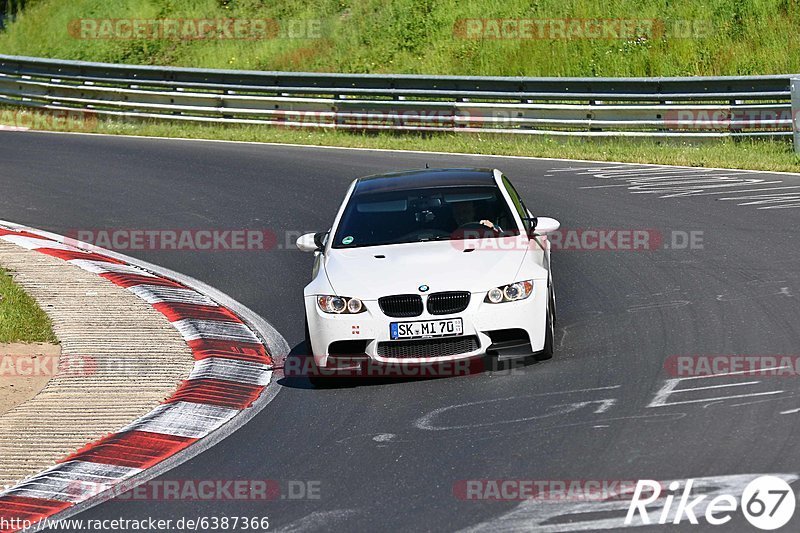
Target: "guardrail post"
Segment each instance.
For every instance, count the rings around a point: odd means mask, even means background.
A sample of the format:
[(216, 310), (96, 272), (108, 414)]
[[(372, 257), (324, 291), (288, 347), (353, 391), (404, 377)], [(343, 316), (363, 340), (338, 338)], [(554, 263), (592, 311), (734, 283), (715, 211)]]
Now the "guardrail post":
[(790, 83), (791, 87), (791, 111), (794, 149), (795, 153), (800, 153), (800, 78), (792, 78)]

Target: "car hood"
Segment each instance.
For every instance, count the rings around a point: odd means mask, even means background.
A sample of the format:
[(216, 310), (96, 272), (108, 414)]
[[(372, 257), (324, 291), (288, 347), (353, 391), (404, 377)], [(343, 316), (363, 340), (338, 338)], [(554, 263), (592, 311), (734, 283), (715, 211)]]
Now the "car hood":
[(329, 281), (336, 294), (366, 300), (375, 300), (380, 297), (395, 294), (418, 294), (420, 285), (428, 285), (430, 292), (465, 290), (472, 292), (487, 291), (491, 288), (516, 281), (515, 277), (528, 250), (526, 241), (516, 237), (501, 239), (504, 243), (517, 243), (500, 250), (494, 247), (486, 249), (480, 247), (465, 253), (464, 241), (445, 241), (401, 244), (347, 249), (332, 249), (324, 256), (323, 265)]

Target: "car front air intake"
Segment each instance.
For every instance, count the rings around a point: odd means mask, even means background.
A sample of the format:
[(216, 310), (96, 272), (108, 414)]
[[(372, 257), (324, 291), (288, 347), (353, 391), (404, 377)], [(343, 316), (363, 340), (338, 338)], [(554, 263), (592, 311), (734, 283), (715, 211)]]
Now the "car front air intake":
[(464, 311), (469, 305), (471, 294), (465, 291), (457, 291), (453, 292), (444, 292), (434, 293), (429, 296), (427, 300), (427, 308), (429, 313), (433, 315), (442, 315), (459, 313)]
[(383, 297), (378, 299), (379, 306), (385, 315), (400, 318), (415, 317), (421, 315), (423, 311), (423, 304), (420, 296), (413, 294), (407, 294), (405, 295), (396, 295)]

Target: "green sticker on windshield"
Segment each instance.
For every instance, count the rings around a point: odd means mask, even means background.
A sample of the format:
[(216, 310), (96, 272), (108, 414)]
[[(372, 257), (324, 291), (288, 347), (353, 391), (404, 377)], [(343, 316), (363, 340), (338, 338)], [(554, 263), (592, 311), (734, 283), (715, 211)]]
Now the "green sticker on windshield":
[(354, 240), (355, 239), (351, 236), (346, 236), (348, 237), (343, 238), (342, 242), (344, 245), (348, 245), (352, 243)]

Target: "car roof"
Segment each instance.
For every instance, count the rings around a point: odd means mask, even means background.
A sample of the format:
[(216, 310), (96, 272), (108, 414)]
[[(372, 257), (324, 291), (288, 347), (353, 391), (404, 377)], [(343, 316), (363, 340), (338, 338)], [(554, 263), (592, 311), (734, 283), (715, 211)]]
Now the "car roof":
[(488, 186), (496, 187), (493, 169), (477, 168), (440, 168), (438, 169), (426, 169), (405, 171), (375, 175), (358, 178), (354, 194), (399, 191), (426, 188), (453, 187)]

